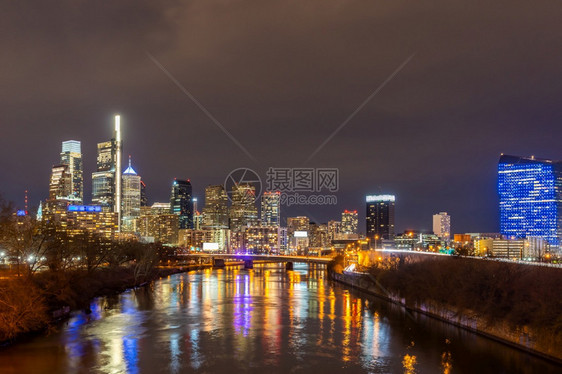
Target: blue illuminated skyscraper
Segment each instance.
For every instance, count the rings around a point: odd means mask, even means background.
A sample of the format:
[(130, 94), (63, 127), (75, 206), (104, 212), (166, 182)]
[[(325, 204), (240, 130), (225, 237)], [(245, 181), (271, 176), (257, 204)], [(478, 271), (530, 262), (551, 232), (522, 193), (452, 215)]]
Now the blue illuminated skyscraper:
[(498, 166), (498, 188), (500, 212), (500, 230), (503, 235), (516, 238), (537, 237), (544, 238), (551, 246), (559, 246), (562, 238), (562, 162), (549, 160), (514, 156), (501, 155)]

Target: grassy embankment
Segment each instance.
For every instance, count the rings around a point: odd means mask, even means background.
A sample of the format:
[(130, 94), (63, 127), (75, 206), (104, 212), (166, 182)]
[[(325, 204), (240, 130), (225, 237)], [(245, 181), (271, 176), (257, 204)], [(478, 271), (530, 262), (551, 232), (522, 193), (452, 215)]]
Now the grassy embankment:
[[(484, 322), (481, 332), (491, 331), (493, 336), (502, 329), (507, 335), (514, 332), (526, 332), (536, 343), (533, 349), (558, 358), (562, 358), (562, 297), (562, 269), (497, 261), (451, 257), (429, 257), (418, 261), (400, 261), (394, 258), (380, 261), (367, 270), (385, 290), (379, 290), (382, 297), (387, 292), (403, 300), (406, 306), (416, 310), (422, 305), (442, 306), (442, 310), (455, 311), (457, 316), (470, 316)], [(336, 273), (341, 266), (336, 261), (330, 266)]]

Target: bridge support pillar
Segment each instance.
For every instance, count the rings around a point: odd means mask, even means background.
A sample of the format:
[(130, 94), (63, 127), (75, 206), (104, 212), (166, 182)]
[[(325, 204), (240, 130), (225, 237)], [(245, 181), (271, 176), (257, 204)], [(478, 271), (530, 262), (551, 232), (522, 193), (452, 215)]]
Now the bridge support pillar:
[(216, 268), (223, 268), (225, 267), (225, 263), (224, 259), (217, 259), (213, 258), (212, 261), (213, 267)]
[(244, 260), (244, 269), (253, 269), (253, 260)]
[(293, 270), (293, 262), (287, 262), (285, 265), (286, 270)]

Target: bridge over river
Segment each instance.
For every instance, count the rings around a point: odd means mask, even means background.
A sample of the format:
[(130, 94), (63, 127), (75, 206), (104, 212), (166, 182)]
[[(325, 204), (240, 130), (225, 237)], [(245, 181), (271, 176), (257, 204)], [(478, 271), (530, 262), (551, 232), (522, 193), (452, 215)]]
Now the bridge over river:
[(253, 268), (253, 261), (268, 262), (281, 262), (286, 263), (287, 269), (292, 269), (294, 262), (304, 263), (327, 264), (334, 258), (332, 257), (300, 256), (282, 255), (251, 254), (237, 253), (228, 254), (217, 253), (192, 253), (185, 256), (188, 258), (212, 261), (213, 265), (219, 267), (224, 266), (226, 260), (233, 260), (244, 261), (245, 268)]

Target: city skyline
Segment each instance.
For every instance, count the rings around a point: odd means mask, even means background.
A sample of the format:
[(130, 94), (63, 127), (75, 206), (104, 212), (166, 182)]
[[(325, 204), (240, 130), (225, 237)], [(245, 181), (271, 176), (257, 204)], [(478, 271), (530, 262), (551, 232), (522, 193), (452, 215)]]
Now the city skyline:
[(0, 70), (0, 371), (15, 373), (263, 372), (486, 373), (560, 373), (562, 361), (562, 130), (562, 35), (560, 2), (514, 0), (507, 2), (437, 0), (430, 2), (361, 0), (256, 1), (248, 0), (84, 1), (36, 2), (22, 1), (3, 3), (0, 13), (2, 55)]
[[(526, 3), (515, 1), (508, 8), (495, 4), (468, 3), (462, 11), (448, 2), (410, 6), (383, 4), (369, 19), (366, 7), (327, 1), (310, 8), (300, 4), (285, 10), (278, 4), (263, 4), (245, 16), (240, 4), (224, 2), (218, 16), (212, 4), (198, 4), (193, 11), (183, 6), (137, 4), (134, 8), (139, 17), (122, 24), (122, 12), (115, 7), (93, 12), (89, 4), (78, 4), (75, 12), (66, 7), (11, 5), (0, 16), (6, 32), (1, 36), (6, 49), (12, 51), (3, 64), (3, 99), (0, 174), (7, 182), (0, 187), (3, 197), (21, 206), (26, 188), (33, 206), (46, 195), (45, 182), (58, 156), (51, 151), (66, 139), (82, 140), (84, 177), (95, 171), (95, 144), (106, 140), (114, 112), (123, 115), (123, 131), (128, 137), (123, 152), (134, 156), (151, 201), (165, 201), (173, 176), (194, 180), (194, 196), (203, 197), (205, 185), (222, 183), (224, 177), (234, 168), (247, 167), (264, 174), (269, 166), (299, 167), (402, 63), (413, 57), (306, 165), (339, 168), (342, 181), (337, 205), (313, 210), (293, 207), (285, 211), (292, 216), (307, 214), (325, 222), (345, 209), (358, 209), (362, 221), (364, 195), (386, 192), (397, 195), (396, 218), (397, 232), (407, 228), (431, 229), (430, 215), (445, 210), (454, 218), (453, 232), (499, 231), (496, 186), (496, 165), (499, 154), (535, 155), (551, 159), (562, 159), (557, 140), (562, 135), (559, 107), (562, 53), (556, 46), (562, 32), (550, 4), (538, 2), (529, 14)], [(249, 157), (155, 64), (157, 60), (254, 158)], [(22, 13), (30, 20), (24, 32), (20, 32)], [(9, 156), (26, 148), (15, 164)], [(212, 28), (201, 19), (217, 17)], [(395, 28), (406, 20), (407, 27), (400, 33)], [(498, 20), (481, 14), (503, 14)], [(292, 27), (282, 20), (286, 17), (293, 20)]]
[[(100, 173), (100, 157), (102, 157), (99, 152), (109, 152), (112, 154), (107, 157), (115, 158), (115, 151), (116, 143), (113, 138), (111, 141), (97, 143), (97, 150), (96, 167), (98, 171), (91, 173), (92, 177), (90, 183), (84, 182), (81, 176), (80, 177), (80, 183), (78, 189), (80, 190), (81, 194), (76, 191), (72, 192), (73, 195), (82, 195), (75, 198), (80, 198), (80, 202), (86, 204), (96, 205), (95, 195), (93, 193), (94, 176), (96, 173)], [(79, 140), (66, 140), (61, 141), (63, 149), (60, 155), (59, 163), (63, 160), (63, 164), (53, 164), (51, 170), (50, 183), (47, 183), (47, 192), (46, 196), (40, 199), (40, 202), (48, 198), (53, 192), (52, 180), (55, 169), (60, 168), (69, 162), (68, 153), (72, 152), (79, 155), (80, 174), (83, 172), (84, 174), (89, 175), (88, 170), (84, 171), (82, 166), (84, 157), (81, 151), (82, 142)], [(296, 217), (300, 215), (307, 215), (304, 213), (298, 214), (300, 213), (290, 214), (294, 211), (299, 212), (308, 212), (310, 221), (319, 224), (326, 224), (331, 220), (338, 217), (341, 212), (336, 211), (335, 216), (327, 215), (324, 213), (316, 213), (317, 208), (321, 210), (325, 207), (318, 205), (315, 210), (313, 206), (305, 206), (297, 210), (284, 206), (283, 209), (283, 213), (281, 216), (281, 221), (285, 226), (287, 218), (292, 217)], [(434, 224), (430, 216), (427, 221), (423, 223), (424, 227), (404, 226), (402, 229), (399, 225), (395, 231), (396, 233), (414, 230), (425, 232), (434, 232)], [(501, 232), (501, 223), (497, 222), (498, 230), (454, 230), (457, 232)], [(163, 201), (166, 201), (170, 197), (152, 198), (149, 191), (147, 199), (149, 205)], [(74, 186), (73, 175), (69, 166), (67, 171), (69, 180), (69, 184), (67, 188)], [(205, 188), (213, 186), (211, 183), (203, 187), (203, 191), (200, 196), (202, 196), (201, 200), (205, 202)], [(511, 157), (520, 157), (524, 159), (535, 159), (535, 155), (531, 155), (529, 156), (508, 156)], [(364, 224), (359, 226), (358, 232), (366, 233), (365, 226)], [(260, 197), (256, 203), (254, 204), (257, 211), (260, 211)], [(359, 220), (361, 222), (365, 222), (367, 216), (363, 215)], [(39, 204), (35, 204), (30, 206), (32, 208), (39, 207)], [(502, 152), (499, 156), (500, 160), (505, 157)], [(191, 196), (197, 200), (197, 196), (194, 192)], [(324, 217), (324, 220), (318, 220), (314, 217)], [(172, 178), (172, 186), (177, 179), (178, 178)], [(27, 198), (28, 192), (26, 189), (24, 198)], [(193, 191), (201, 190), (201, 186), (200, 186)], [(125, 166), (121, 161), (121, 170)], [(114, 119), (120, 117), (120, 115), (115, 115)], [(343, 208), (343, 211), (347, 212), (348, 208)], [(537, 160), (547, 160), (542, 158), (537, 158)], [(92, 196), (89, 200), (86, 196)], [(262, 219), (261, 214), (259, 214), (260, 220)], [(553, 160), (555, 163), (561, 161)], [(101, 161), (103, 171), (103, 161)], [(356, 210), (353, 206), (351, 209)], [(187, 179), (188, 183), (191, 180)], [(129, 168), (130, 166), (130, 159), (129, 161)], [(109, 150), (105, 150), (106, 147)], [(365, 195), (368, 197), (371, 195)], [(291, 213), (287, 213), (288, 210)], [(57, 172), (62, 172), (62, 170)], [(86, 193), (87, 191), (91, 193)], [(20, 206), (16, 203), (18, 207)]]

